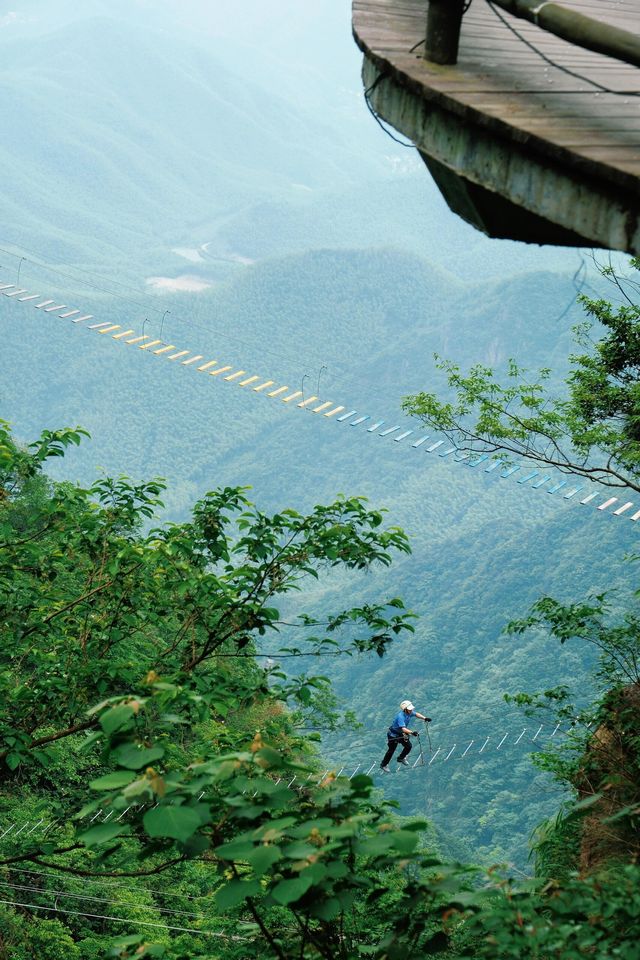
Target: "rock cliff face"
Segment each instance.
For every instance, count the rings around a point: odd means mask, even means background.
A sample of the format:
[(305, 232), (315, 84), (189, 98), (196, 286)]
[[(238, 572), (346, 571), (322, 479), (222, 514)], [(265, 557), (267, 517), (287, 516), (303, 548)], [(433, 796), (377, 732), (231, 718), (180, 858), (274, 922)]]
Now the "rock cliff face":
[(588, 747), (577, 785), (581, 800), (596, 795), (601, 795), (590, 809), (583, 822), (579, 865), (582, 874), (590, 874), (613, 862), (637, 860), (640, 855), (640, 682), (627, 685), (612, 693), (605, 704), (605, 719), (595, 731)]

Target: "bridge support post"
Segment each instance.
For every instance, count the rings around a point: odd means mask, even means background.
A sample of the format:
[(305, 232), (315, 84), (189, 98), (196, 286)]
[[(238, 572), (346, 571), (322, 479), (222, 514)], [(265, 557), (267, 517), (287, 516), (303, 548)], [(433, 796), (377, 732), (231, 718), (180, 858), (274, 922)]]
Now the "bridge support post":
[(429, 0), (429, 4), (427, 17), (425, 51), (424, 55), (425, 59), (431, 62), (444, 65), (456, 64), (457, 60), (460, 32), (463, 12), (464, 0)]

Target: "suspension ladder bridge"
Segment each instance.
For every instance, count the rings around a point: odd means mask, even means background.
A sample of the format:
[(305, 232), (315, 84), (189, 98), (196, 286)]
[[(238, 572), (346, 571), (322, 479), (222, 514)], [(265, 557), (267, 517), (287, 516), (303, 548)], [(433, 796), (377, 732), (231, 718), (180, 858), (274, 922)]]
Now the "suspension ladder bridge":
[[(211, 894), (192, 895), (141, 887), (129, 888), (125, 884), (102, 878), (77, 877), (48, 868), (36, 857), (28, 863), (19, 857), (0, 873), (0, 904), (24, 907), (48, 916), (62, 915), (99, 919), (134, 929), (162, 929), (233, 941), (247, 941), (255, 933), (250, 924), (235, 920), (232, 926), (211, 928), (216, 914)], [(444, 740), (416, 750), (410, 765), (416, 773), (425, 772), (431, 792), (430, 767), (440, 764), (449, 776), (457, 769), (456, 760), (467, 767), (467, 776), (474, 776), (473, 762), (486, 762), (490, 755), (513, 748), (516, 753), (531, 752), (567, 736), (577, 727), (588, 731), (592, 724), (523, 722), (519, 725), (507, 721), (506, 726), (473, 731), (471, 736), (460, 737), (460, 727), (448, 726)], [(44, 813), (34, 820), (0, 822), (0, 854), (5, 856), (28, 850), (37, 851), (41, 844), (61, 839), (66, 832), (65, 823)], [(350, 781), (357, 775), (373, 777), (380, 760), (381, 748), (373, 755), (363, 755), (359, 762), (312, 771), (306, 776), (279, 777), (274, 785), (291, 794), (315, 787), (322, 787), (341, 778)], [(124, 810), (101, 808), (82, 817), (83, 826), (130, 821), (157, 803), (133, 803)], [(124, 892), (130, 889), (138, 893), (146, 889), (158, 903), (133, 906)], [(541, 787), (535, 785), (518, 795), (541, 799)], [(396, 776), (413, 778), (411, 771), (398, 765)]]
[(32, 307), (44, 318), (54, 320), (63, 319), (76, 327), (98, 335), (114, 346), (130, 346), (148, 356), (171, 362), (172, 366), (183, 366), (221, 382), (249, 390), (261, 397), (356, 428), (361, 426), (360, 434), (382, 438), (388, 443), (400, 444), (414, 451), (430, 454), (468, 468), (477, 468), (502, 479), (513, 478), (518, 484), (596, 509), (599, 513), (629, 519), (636, 524), (640, 519), (640, 505), (628, 496), (636, 496), (629, 488), (620, 486), (612, 496), (612, 488), (551, 468), (546, 472), (530, 469), (530, 465), (513, 463), (509, 457), (492, 456), (485, 452), (459, 448), (444, 437), (416, 430), (415, 421), (407, 419), (391, 424), (372, 413), (350, 408), (346, 400), (340, 403), (314, 395), (305, 395), (304, 390), (280, 383), (277, 378), (252, 373), (248, 368), (251, 364), (228, 363), (163, 339), (161, 330), (158, 336), (138, 331), (132, 327), (98, 319), (91, 313), (0, 278), (0, 294), (21, 309)]

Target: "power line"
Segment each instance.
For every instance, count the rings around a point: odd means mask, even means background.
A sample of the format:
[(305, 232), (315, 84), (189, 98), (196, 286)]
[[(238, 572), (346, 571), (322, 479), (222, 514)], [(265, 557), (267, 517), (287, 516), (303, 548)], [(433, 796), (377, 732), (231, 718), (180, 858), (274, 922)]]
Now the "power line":
[[(75, 875), (70, 875), (82, 880), (82, 882), (132, 892), (146, 892), (156, 897), (171, 898), (177, 898), (196, 901), (205, 899), (210, 901), (210, 894), (197, 895), (160, 890), (151, 887), (118, 883), (106, 877), (90, 877)], [(61, 878), (67, 875), (59, 872), (49, 871), (37, 871), (5, 863), (4, 868), (13, 872), (17, 872), (52, 878)]]
[[(61, 890), (51, 890), (33, 885), (21, 884), (14, 884), (7, 881), (0, 880), (0, 887), (6, 887), (22, 891), (33, 890), (43, 895), (60, 897), (98, 903), (128, 907), (132, 906), (141, 909), (153, 910), (157, 913), (172, 916), (185, 916), (194, 919), (205, 920), (209, 919), (206, 915), (172, 908), (167, 908), (146, 904), (130, 904), (125, 901)], [(58, 873), (57, 878), (62, 880), (62, 875)]]
[(116, 923), (124, 923), (147, 927), (157, 928), (174, 932), (187, 932), (206, 937), (220, 937), (225, 939), (242, 940), (250, 938), (231, 937), (225, 934), (212, 931), (204, 931), (197, 928), (190, 928), (160, 923), (123, 918), (110, 915), (67, 910), (56, 906), (50, 907), (0, 898), (0, 903), (32, 909), (87, 918), (105, 920)]

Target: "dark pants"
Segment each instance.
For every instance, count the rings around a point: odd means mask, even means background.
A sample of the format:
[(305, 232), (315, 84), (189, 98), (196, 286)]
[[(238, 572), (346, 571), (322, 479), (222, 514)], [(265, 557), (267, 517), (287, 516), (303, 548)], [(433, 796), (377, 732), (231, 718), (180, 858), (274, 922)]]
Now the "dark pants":
[(412, 744), (409, 737), (394, 738), (388, 735), (388, 748), (382, 761), (382, 766), (387, 766), (391, 760), (399, 744), (403, 744), (402, 749), (400, 754), (397, 759), (400, 760), (405, 759), (412, 750)]

